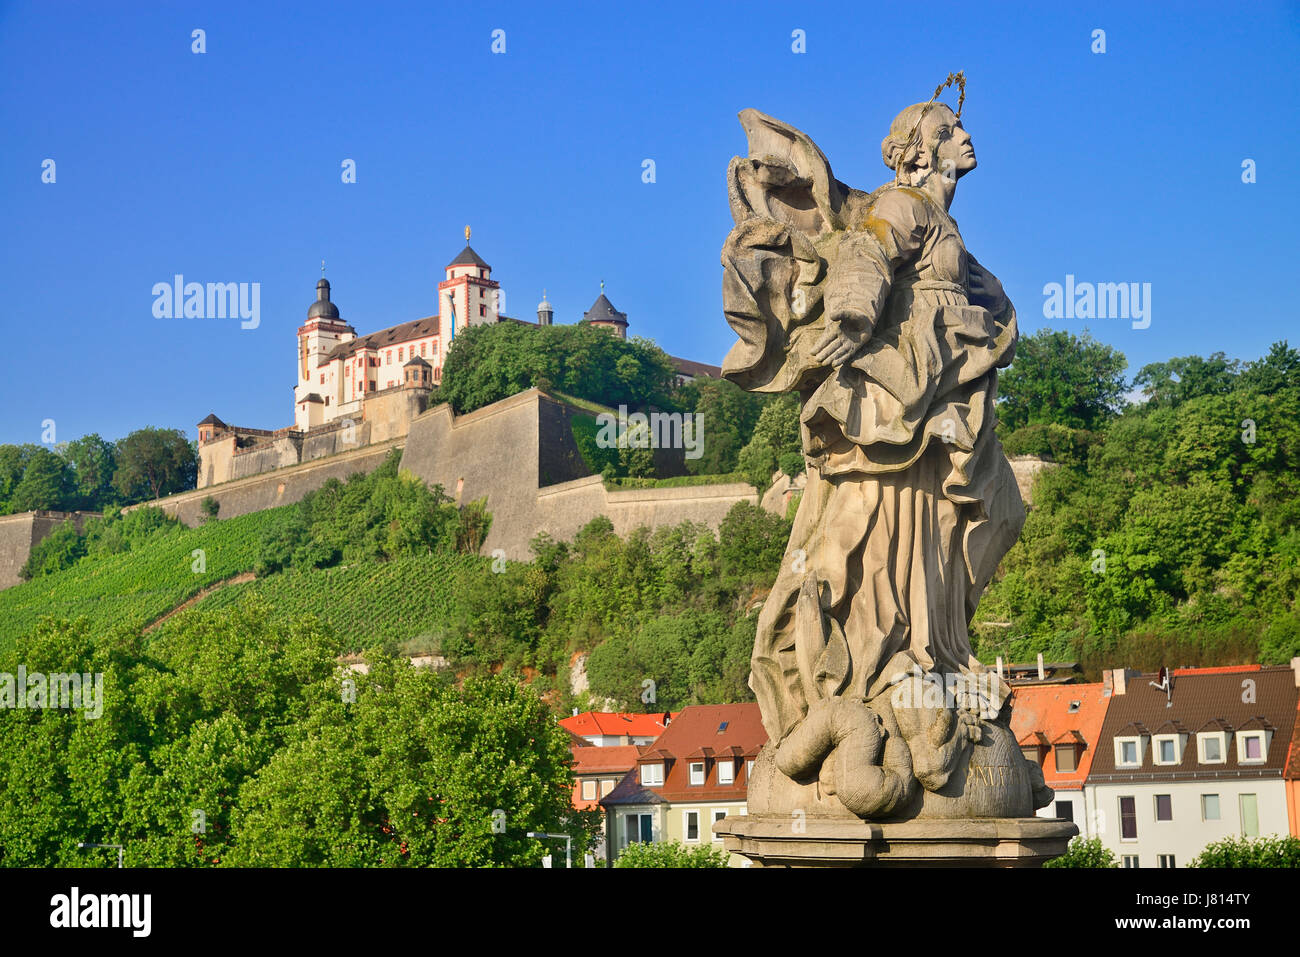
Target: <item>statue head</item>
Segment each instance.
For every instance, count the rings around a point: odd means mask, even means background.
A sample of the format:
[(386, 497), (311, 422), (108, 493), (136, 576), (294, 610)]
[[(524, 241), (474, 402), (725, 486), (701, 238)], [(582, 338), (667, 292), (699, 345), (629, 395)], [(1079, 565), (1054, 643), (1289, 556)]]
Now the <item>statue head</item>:
[(946, 104), (933, 102), (917, 103), (904, 109), (892, 122), (889, 134), (881, 143), (882, 155), (885, 164), (895, 171), (898, 181), (910, 185), (919, 185), (936, 173), (958, 179), (977, 166), (970, 135), (964, 129), (960, 120)]

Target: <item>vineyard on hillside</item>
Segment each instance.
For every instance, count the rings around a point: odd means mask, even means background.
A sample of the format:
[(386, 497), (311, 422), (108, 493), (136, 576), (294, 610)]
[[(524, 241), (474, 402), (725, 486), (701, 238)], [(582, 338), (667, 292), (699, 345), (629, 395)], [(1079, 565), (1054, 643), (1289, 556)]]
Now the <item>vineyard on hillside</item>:
[(31, 632), (41, 617), (88, 619), (94, 628), (103, 632), (123, 625), (138, 630), (211, 585), (253, 568), (258, 559), (263, 533), (289, 521), (295, 508), (288, 506), (206, 524), (195, 529), (181, 529), (151, 541), (146, 547), (101, 557), (87, 557), (69, 569), (0, 591), (0, 647), (9, 647), (19, 636)]
[[(458, 577), (479, 568), (483, 575), (491, 575), (491, 559), (465, 555), (436, 554), (322, 569), (292, 570), (220, 589), (194, 606), (197, 612), (232, 606), (253, 596), (269, 605), (276, 621), (291, 621), (313, 614), (331, 628), (347, 650), (358, 651), (380, 645), (393, 650), (428, 651), (437, 646), (437, 629), (450, 619)], [(164, 627), (181, 624), (186, 615), (179, 615)]]

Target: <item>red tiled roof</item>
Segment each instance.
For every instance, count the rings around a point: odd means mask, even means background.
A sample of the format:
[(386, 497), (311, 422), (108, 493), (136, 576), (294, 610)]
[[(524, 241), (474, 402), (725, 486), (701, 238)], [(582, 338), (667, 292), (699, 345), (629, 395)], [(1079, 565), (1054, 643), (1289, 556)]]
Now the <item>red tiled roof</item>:
[[(758, 705), (754, 702), (742, 704), (689, 706), (681, 711), (655, 743), (654, 749), (642, 754), (638, 763), (643, 764), (652, 757), (662, 756), (666, 764), (664, 785), (649, 788), (668, 801), (744, 800), (747, 793), (747, 772), (736, 756), (736, 750), (742, 756), (755, 755), (767, 739)], [(735, 768), (734, 781), (731, 785), (718, 785), (717, 768), (720, 752), (740, 765)], [(705, 785), (692, 787), (689, 782), (689, 766), (692, 760), (705, 760)], [(701, 758), (707, 750), (713, 758)]]
[(607, 772), (625, 773), (636, 765), (638, 757), (643, 749), (635, 745), (621, 746), (595, 747), (573, 747), (573, 770), (575, 774), (589, 774)]
[[(1042, 764), (1045, 780), (1049, 787), (1071, 790), (1081, 790), (1098, 748), (1102, 727), (1110, 699), (1103, 696), (1103, 683), (1024, 686), (1014, 688), (1012, 698), (1011, 730), (1022, 746), (1042, 745), (1047, 743), (1082, 742), (1083, 746), (1076, 750), (1076, 770), (1072, 772), (1057, 772), (1055, 748), (1048, 748)], [(1074, 713), (1069, 710), (1076, 701), (1079, 705)]]
[[(1173, 672), (1172, 695), (1153, 685), (1156, 674), (1144, 674), (1126, 679), (1126, 693), (1111, 698), (1103, 730), (1106, 740), (1090, 772), (1094, 779), (1134, 781), (1193, 779), (1207, 774), (1258, 777), (1281, 776), (1286, 770), (1300, 696), (1291, 667), (1234, 666), (1222, 668), (1180, 669)], [(1153, 765), (1148, 748), (1141, 765), (1133, 768), (1116, 767), (1113, 747), (1109, 742), (1128, 733), (1151, 734), (1151, 730), (1179, 723), (1190, 735), (1211, 726), (1233, 731), (1263, 729), (1275, 731), (1263, 763), (1239, 764), (1236, 747), (1229, 745), (1221, 765), (1201, 766), (1194, 742), (1184, 750), (1182, 761), (1176, 765)], [(1250, 696), (1244, 694), (1242, 673), (1250, 673)]]
[[(568, 730), (581, 736), (601, 735), (606, 736), (644, 736), (657, 737), (665, 731), (664, 712), (648, 714), (600, 712), (584, 712), (578, 715), (562, 718), (559, 723)], [(672, 712), (667, 712), (670, 721), (673, 717)]]

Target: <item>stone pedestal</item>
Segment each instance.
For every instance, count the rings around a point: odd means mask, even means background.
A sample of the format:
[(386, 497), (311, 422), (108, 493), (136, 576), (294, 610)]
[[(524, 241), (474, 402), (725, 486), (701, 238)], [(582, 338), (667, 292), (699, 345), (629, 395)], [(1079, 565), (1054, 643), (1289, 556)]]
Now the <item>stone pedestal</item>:
[(761, 816), (730, 816), (715, 823), (713, 832), (722, 836), (726, 850), (747, 857), (755, 867), (1038, 867), (1048, 860), (1064, 853), (1070, 839), (1079, 833), (1074, 823), (1040, 818), (936, 819), (895, 822)]

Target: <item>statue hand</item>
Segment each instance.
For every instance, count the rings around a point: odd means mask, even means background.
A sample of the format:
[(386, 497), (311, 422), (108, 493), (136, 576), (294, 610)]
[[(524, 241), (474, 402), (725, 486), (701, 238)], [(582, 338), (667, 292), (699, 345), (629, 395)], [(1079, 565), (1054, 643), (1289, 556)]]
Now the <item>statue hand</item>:
[(812, 355), (817, 362), (826, 365), (837, 366), (851, 358), (861, 347), (867, 339), (867, 333), (865, 327), (855, 324), (832, 320), (825, 334), (814, 347)]
[(972, 258), (969, 263), (967, 284), (971, 300), (977, 304), (985, 305), (995, 313), (1000, 311), (1007, 298), (999, 280)]

